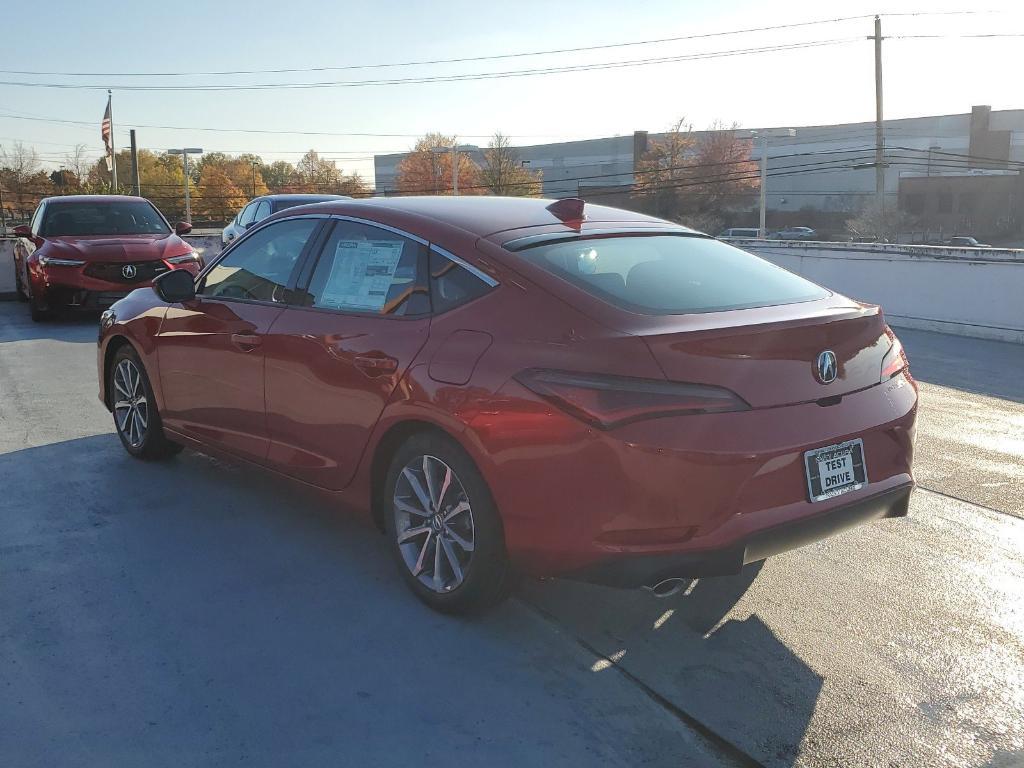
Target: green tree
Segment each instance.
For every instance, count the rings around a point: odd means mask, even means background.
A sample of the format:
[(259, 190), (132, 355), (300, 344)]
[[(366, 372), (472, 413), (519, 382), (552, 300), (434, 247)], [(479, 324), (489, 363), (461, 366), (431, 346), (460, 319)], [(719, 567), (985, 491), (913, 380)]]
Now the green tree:
[(287, 192), (295, 180), (296, 172), (295, 167), (287, 161), (279, 160), (261, 168), (262, 175), (265, 182), (272, 192)]

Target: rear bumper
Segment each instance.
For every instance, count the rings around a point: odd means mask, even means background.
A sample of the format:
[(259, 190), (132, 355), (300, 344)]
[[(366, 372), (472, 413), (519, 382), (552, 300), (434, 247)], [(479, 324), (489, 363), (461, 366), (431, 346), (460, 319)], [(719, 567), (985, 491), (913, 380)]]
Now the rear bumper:
[(566, 578), (622, 588), (633, 588), (653, 585), (663, 580), (676, 577), (687, 578), (738, 574), (744, 565), (821, 540), (861, 524), (883, 518), (903, 517), (907, 515), (913, 482), (823, 512), (758, 531), (747, 538), (720, 549), (669, 554), (621, 556), (561, 575)]

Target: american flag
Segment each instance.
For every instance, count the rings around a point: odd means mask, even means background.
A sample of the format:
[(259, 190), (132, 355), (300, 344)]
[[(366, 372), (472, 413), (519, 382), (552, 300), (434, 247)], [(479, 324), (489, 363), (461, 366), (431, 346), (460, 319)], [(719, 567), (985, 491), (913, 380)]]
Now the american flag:
[(106, 160), (109, 171), (111, 165), (113, 152), (112, 141), (112, 127), (111, 104), (109, 96), (108, 102), (101, 124), (101, 134), (106, 151)]

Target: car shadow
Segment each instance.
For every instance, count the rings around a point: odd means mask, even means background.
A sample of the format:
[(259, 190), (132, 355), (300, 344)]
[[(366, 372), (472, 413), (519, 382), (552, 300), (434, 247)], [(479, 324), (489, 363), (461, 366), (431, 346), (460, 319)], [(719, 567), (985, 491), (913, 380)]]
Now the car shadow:
[(746, 615), (735, 607), (762, 570), (764, 562), (747, 565), (739, 575), (695, 580), (675, 596), (659, 599), (644, 591), (611, 589), (555, 579), (523, 585), (522, 597), (568, 631), (677, 708), (682, 715), (737, 752), (738, 760), (768, 766), (792, 766), (797, 760), (823, 684), (823, 677), (802, 661), (755, 613)]
[(550, 765), (715, 765), (700, 741), (625, 680), (591, 673), (595, 657), (558, 634), (523, 603), (515, 599), (472, 621), (438, 615), (419, 603), (400, 580), (384, 537), (321, 495), (249, 467), (225, 463), (188, 451), (166, 462), (141, 462), (128, 457), (110, 433), (0, 454), (0, 616), (0, 667), (6, 670), (0, 692), (5, 738), (0, 741), (0, 764), (49, 766), (66, 760), (70, 746), (92, 761), (112, 765), (177, 765), (256, 761), (260, 765), (302, 765), (409, 764), (429, 755), (489, 766)]
[(35, 322), (31, 319), (27, 304), (15, 301), (2, 301), (0, 305), (0, 343), (16, 341), (29, 341), (49, 339), (65, 342), (97, 342), (99, 312), (90, 312), (78, 314), (62, 314), (42, 322)]
[(911, 373), (916, 380), (965, 391), (1024, 403), (1024, 356), (1021, 345), (1005, 342), (971, 338), (926, 331), (896, 328), (897, 333), (907, 352)]

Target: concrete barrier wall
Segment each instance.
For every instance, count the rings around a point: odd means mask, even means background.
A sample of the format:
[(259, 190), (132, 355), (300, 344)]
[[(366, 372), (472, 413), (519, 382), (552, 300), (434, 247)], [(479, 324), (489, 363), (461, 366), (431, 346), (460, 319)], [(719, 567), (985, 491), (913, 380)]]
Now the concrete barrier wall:
[[(831, 289), (860, 300), (880, 304), (893, 325), (1024, 344), (1024, 250), (963, 249), (928, 246), (771, 241), (733, 239), (735, 244)], [(13, 298), (13, 239), (0, 239), (0, 298)], [(220, 252), (220, 236), (204, 234), (185, 238), (207, 259)]]
[(948, 248), (944, 247), (774, 241), (734, 239), (735, 244), (824, 286), (856, 299), (881, 305), (893, 325), (1024, 344), (1024, 250)]

